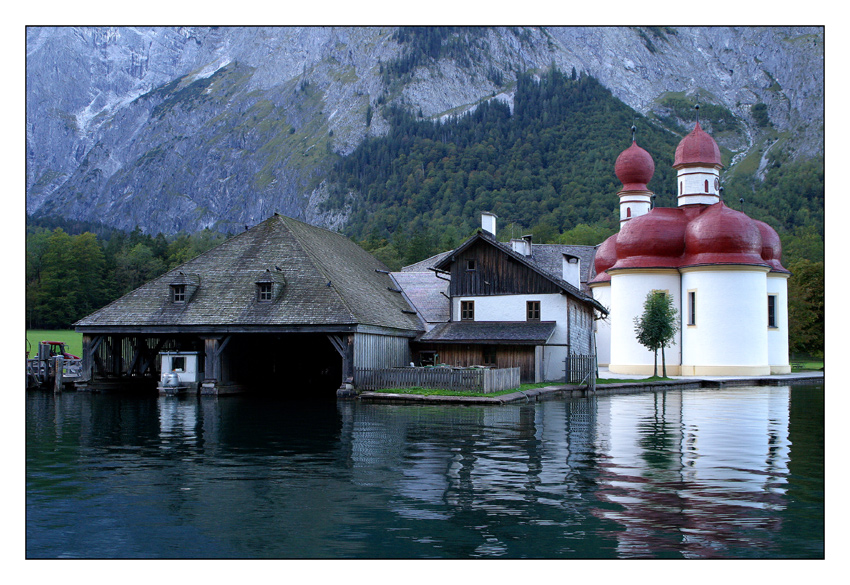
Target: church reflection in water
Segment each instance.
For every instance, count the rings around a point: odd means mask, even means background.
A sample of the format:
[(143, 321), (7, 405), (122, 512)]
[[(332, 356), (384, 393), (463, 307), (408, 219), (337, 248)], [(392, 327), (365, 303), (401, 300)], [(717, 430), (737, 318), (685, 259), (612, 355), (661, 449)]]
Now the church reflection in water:
[[(200, 490), (196, 497), (223, 497), (243, 509), (257, 508), (259, 497), (292, 511), (291, 497), (300, 498), (301, 523), (320, 547), (321, 532), (346, 533), (369, 523), (399, 532), (432, 521), (451, 524), (453, 548), (447, 556), (527, 556), (518, 535), (529, 529), (552, 535), (545, 556), (665, 556), (694, 557), (733, 556), (752, 547), (770, 547), (771, 535), (782, 528), (782, 510), (787, 506), (790, 457), (790, 387), (773, 387), (690, 390), (560, 400), (501, 407), (434, 406), (340, 402), (323, 409), (304, 409), (284, 403), (272, 407), (251, 401), (209, 397), (189, 400), (159, 399), (159, 437), (162, 450), (180, 444), (201, 456), (224, 454), (230, 459), (262, 457), (266, 473), (240, 466), (241, 473), (255, 477), (250, 489), (240, 491)], [(351, 543), (350, 554), (376, 554), (364, 547)], [(436, 533), (417, 542), (440, 541)]]

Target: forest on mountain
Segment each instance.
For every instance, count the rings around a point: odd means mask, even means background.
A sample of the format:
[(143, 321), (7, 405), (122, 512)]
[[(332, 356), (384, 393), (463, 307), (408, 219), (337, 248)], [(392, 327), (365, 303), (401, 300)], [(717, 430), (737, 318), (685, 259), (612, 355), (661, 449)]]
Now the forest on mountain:
[[(434, 122), (396, 107), (383, 106), (391, 128), (388, 135), (366, 139), (350, 156), (339, 157), (328, 179), (332, 192), (324, 204), (325, 210), (351, 210), (344, 232), (394, 270), (457, 246), (477, 230), (483, 210), (497, 214), (501, 241), (531, 233), (534, 242), (597, 245), (616, 231), (618, 222), (617, 193), (621, 186), (614, 173), (615, 158), (630, 145), (634, 124), (637, 143), (653, 156), (657, 168), (649, 187), (656, 195), (655, 205), (675, 206), (675, 172), (671, 166), (676, 145), (693, 126), (696, 114), (691, 103), (677, 103), (667, 119), (646, 118), (624, 105), (590, 75), (564, 74), (553, 67), (540, 76), (518, 75), (513, 108), (498, 99), (484, 101), (470, 113)], [(63, 328), (153, 278), (224, 241), (227, 235), (205, 230), (197, 234), (149, 235), (137, 229), (130, 233), (83, 222), (68, 222), (54, 218), (27, 219), (26, 259), (26, 320), (28, 328)], [(788, 282), (792, 353), (823, 353), (824, 209), (823, 158), (794, 161), (779, 149), (771, 156), (765, 179), (737, 171), (724, 184), (725, 203), (773, 226), (783, 241), (783, 264), (796, 275)], [(730, 131), (730, 112), (716, 107), (701, 107), (700, 122), (709, 131)], [(405, 64), (387, 64), (396, 76), (406, 74)], [(723, 163), (728, 167), (733, 153), (722, 150)]]
[[(394, 269), (455, 247), (476, 230), (483, 210), (498, 215), (502, 241), (530, 233), (536, 243), (597, 244), (616, 231), (618, 222), (617, 192), (622, 187), (614, 173), (615, 158), (630, 145), (632, 124), (636, 127), (636, 142), (655, 158), (656, 171), (648, 186), (656, 195), (655, 205), (675, 206), (675, 172), (671, 167), (677, 142), (692, 129), (697, 114), (692, 105), (675, 103), (675, 115), (663, 119), (643, 117), (617, 99), (591, 76), (567, 75), (552, 67), (538, 78), (525, 74), (518, 75), (513, 110), (497, 98), (482, 102), (473, 112), (441, 121), (429, 121), (398, 108), (386, 108), (391, 127), (388, 135), (365, 140), (351, 155), (340, 158), (328, 179), (333, 191), (323, 205), (328, 210), (352, 209), (344, 232)], [(782, 236), (787, 261), (804, 258), (815, 262), (823, 260), (823, 158), (791, 162), (778, 150), (763, 182), (752, 174), (736, 173), (724, 186), (724, 203), (772, 225)], [(732, 128), (730, 113), (722, 107), (702, 105), (700, 121), (707, 130)], [(728, 167), (733, 153), (722, 150), (723, 163)]]

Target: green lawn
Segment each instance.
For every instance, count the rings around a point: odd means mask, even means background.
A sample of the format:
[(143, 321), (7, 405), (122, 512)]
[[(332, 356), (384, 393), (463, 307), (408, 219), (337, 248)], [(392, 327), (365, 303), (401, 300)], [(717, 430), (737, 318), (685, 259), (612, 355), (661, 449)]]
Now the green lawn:
[[(552, 386), (562, 386), (563, 382), (546, 382), (548, 383), (524, 384), (516, 389), (511, 389), (492, 393), (455, 391), (438, 389), (414, 388), (405, 388), (383, 389), (377, 390), (374, 392), (385, 393), (404, 394), (430, 396), (432, 395), (451, 396), (494, 397), (519, 391), (523, 392), (531, 389)], [(640, 379), (609, 379), (597, 378), (597, 384), (616, 383), (620, 383), (624, 382), (629, 383), (642, 383), (665, 380), (670, 381), (672, 378), (652, 377)]]
[(73, 330), (26, 330), (27, 345), (26, 349), (29, 353), (29, 357), (36, 357), (38, 350), (38, 343), (42, 341), (55, 341), (64, 342), (69, 353), (78, 356), (82, 356), (82, 334), (78, 333)]
[(791, 359), (792, 369), (793, 372), (808, 371), (824, 371), (824, 361), (798, 361)]

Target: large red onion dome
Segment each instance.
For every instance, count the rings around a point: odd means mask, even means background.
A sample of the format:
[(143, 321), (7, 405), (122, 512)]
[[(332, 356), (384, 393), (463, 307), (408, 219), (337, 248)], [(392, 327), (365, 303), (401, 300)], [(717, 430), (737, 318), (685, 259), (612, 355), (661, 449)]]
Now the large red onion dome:
[(651, 156), (647, 151), (640, 147), (633, 141), (631, 146), (622, 152), (618, 157), (615, 163), (615, 174), (623, 185), (623, 190), (648, 190), (647, 184), (651, 179), (654, 173), (655, 167), (654, 162)]
[(776, 231), (766, 223), (758, 220), (752, 220), (756, 225), (760, 232), (762, 240), (761, 257), (771, 267), (772, 271), (789, 273), (789, 271), (781, 265), (781, 256), (782, 254), (781, 241)]
[(590, 282), (590, 284), (610, 281), (610, 275), (607, 274), (607, 269), (614, 265), (617, 260), (617, 255), (616, 246), (618, 234), (615, 233), (600, 244), (595, 253), (594, 264), (596, 275)]
[(698, 120), (692, 132), (682, 139), (676, 149), (673, 168), (683, 165), (722, 166), (719, 148), (713, 138), (702, 129)]
[(687, 225), (687, 217), (681, 208), (660, 208), (656, 207), (645, 214), (632, 219), (624, 224), (619, 233), (616, 243), (617, 261), (612, 268), (616, 269), (623, 268), (678, 267), (685, 247), (684, 238)]
[(688, 224), (685, 236), (685, 257), (683, 265), (727, 264), (742, 264), (763, 265), (767, 264), (762, 257), (762, 241), (761, 232), (756, 223), (743, 213), (734, 210), (719, 202), (708, 207)]

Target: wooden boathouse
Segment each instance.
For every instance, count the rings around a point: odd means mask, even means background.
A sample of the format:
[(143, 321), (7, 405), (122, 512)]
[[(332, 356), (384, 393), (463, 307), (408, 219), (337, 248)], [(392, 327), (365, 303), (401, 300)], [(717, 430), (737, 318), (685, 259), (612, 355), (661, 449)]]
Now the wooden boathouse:
[(410, 341), (423, 331), (421, 323), (389, 275), (388, 268), (345, 236), (277, 214), (142, 286), (75, 323), (75, 329), (83, 334), (82, 379), (78, 389), (156, 387), (160, 379), (160, 354), (197, 355), (201, 393), (220, 394), (253, 389), (285, 394), (305, 387), (344, 391), (353, 387), (357, 368), (391, 368), (410, 364)]

